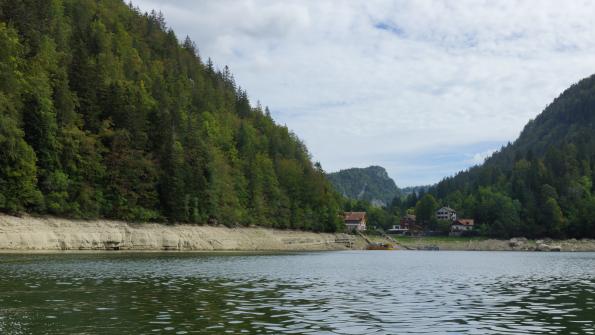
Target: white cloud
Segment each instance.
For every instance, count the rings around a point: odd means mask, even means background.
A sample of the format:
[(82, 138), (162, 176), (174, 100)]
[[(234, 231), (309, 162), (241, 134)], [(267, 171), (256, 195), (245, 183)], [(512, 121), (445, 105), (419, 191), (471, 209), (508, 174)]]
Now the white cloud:
[(477, 165), (484, 163), (485, 160), (495, 152), (498, 151), (495, 149), (492, 149), (481, 152), (475, 153), (468, 161), (470, 164)]
[[(468, 158), (485, 149), (480, 143), (491, 143), (491, 148), (515, 139), (526, 122), (535, 116), (564, 89), (581, 78), (595, 72), (595, 27), (591, 26), (595, 3), (588, 1), (411, 1), (276, 1), (269, 0), (197, 1), (134, 0), (134, 4), (148, 11), (154, 8), (163, 12), (167, 22), (181, 38), (188, 34), (196, 42), (204, 58), (211, 57), (219, 66), (229, 65), (238, 83), (247, 90), (251, 97), (270, 107), (276, 120), (289, 126), (306, 142), (314, 157), (328, 170), (375, 164), (386, 166), (399, 185), (433, 182), (477, 162)], [(405, 172), (410, 160), (431, 162), (432, 171), (417, 168), (418, 175)], [(456, 163), (433, 158), (437, 152), (455, 154), (461, 157)]]

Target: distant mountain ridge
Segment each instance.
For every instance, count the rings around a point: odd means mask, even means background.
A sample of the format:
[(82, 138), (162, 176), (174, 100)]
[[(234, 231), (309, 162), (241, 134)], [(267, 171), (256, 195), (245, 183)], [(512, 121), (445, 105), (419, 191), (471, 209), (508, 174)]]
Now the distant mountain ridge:
[(328, 174), (328, 178), (336, 189), (339, 192), (348, 198), (358, 200), (364, 200), (369, 202), (376, 206), (385, 206), (391, 203), (395, 196), (400, 195), (399, 189), (392, 178), (391, 179), (385, 169), (379, 166), (370, 166), (366, 168), (351, 168)]

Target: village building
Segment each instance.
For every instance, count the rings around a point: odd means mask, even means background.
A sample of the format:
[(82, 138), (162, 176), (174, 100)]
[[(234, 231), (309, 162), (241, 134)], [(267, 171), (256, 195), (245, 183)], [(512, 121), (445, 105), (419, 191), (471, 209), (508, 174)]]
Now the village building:
[(409, 229), (404, 226), (401, 226), (400, 224), (398, 225), (393, 225), (392, 228), (388, 229), (388, 233), (390, 234), (407, 235), (409, 231)]
[(436, 211), (436, 217), (438, 220), (449, 221), (456, 221), (457, 217), (456, 212), (455, 210), (449, 207), (442, 207)]
[(392, 234), (411, 235), (418, 235), (422, 234), (423, 230), (421, 226), (417, 225), (416, 220), (416, 215), (407, 214), (400, 219), (400, 223), (397, 225), (395, 225), (387, 231)]
[(416, 217), (415, 215), (407, 214), (400, 219), (400, 224), (399, 224), (401, 228), (408, 229), (412, 228), (416, 223)]
[(344, 223), (348, 231), (366, 231), (366, 212), (344, 212)]
[(458, 219), (451, 224), (450, 229), (450, 236), (461, 236), (464, 232), (473, 230), (474, 226), (474, 220), (472, 219)]

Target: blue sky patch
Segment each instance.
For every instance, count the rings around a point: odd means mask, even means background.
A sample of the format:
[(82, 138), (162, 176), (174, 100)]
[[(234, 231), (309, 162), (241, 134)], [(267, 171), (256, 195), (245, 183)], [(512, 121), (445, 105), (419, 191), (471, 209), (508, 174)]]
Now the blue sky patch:
[(374, 23), (374, 28), (381, 30), (383, 30), (391, 33), (399, 37), (405, 37), (405, 33), (404, 29), (393, 23), (385, 22), (379, 22), (375, 24)]

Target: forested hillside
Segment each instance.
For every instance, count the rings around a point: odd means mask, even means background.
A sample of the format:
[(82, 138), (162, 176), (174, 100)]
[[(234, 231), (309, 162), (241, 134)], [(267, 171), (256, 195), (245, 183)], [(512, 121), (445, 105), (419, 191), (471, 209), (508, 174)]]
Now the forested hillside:
[(274, 227), (334, 231), (341, 225), (338, 215), (340, 197), (332, 189), (319, 165), (312, 164), (304, 144), (286, 128), (275, 124), (266, 108), (251, 106), (246, 92), (237, 85), (227, 66), (219, 71), (211, 61), (201, 59), (196, 46), (188, 38), (180, 42), (159, 13), (143, 14), (119, 0), (85, 1), (74, 0), (22, 1), (0, 0), (0, 210), (7, 213), (29, 212), (79, 218), (102, 217), (137, 221), (158, 220), (177, 222), (240, 224), (255, 224)]
[(429, 191), (442, 202), (459, 209), (462, 216), (472, 217), (476, 219), (484, 233), (502, 237), (516, 236), (539, 237), (595, 237), (595, 120), (595, 76), (591, 76), (570, 87), (550, 104), (538, 117), (527, 124), (519, 138), (488, 159), (484, 164), (441, 181)]
[(338, 191), (348, 198), (356, 200), (363, 200), (377, 206), (386, 206), (400, 193), (394, 181), (388, 175), (385, 169), (379, 166), (371, 166), (366, 168), (351, 168), (328, 174), (328, 178)]

